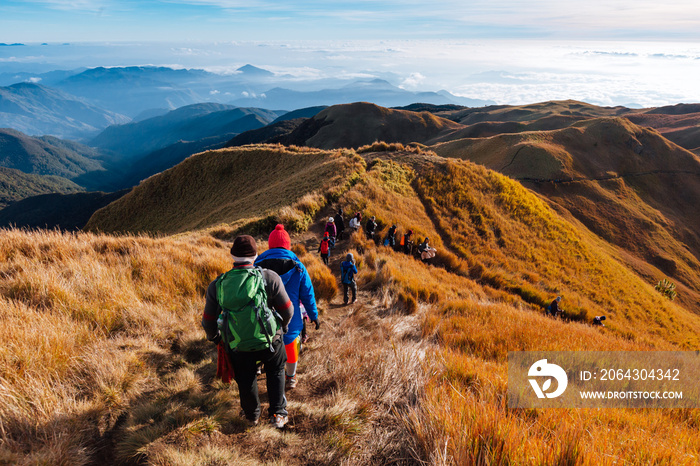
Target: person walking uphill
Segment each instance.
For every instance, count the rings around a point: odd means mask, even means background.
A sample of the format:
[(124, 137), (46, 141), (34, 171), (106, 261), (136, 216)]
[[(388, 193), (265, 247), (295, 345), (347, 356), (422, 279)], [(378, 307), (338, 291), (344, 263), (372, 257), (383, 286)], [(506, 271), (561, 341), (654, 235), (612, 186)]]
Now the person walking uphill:
[(235, 238), (231, 251), (233, 258), (233, 268), (210, 283), (207, 289), (202, 324), (208, 339), (214, 343), (223, 345), (229, 356), (239, 390), (241, 406), (247, 420), (253, 425), (257, 424), (261, 411), (257, 381), (257, 362), (262, 361), (265, 367), (269, 404), (269, 413), (272, 423), (278, 428), (284, 428), (288, 419), (284, 373), (286, 358), (282, 335), (292, 320), (294, 309), (280, 276), (273, 271), (256, 268), (253, 264), (257, 256), (257, 246), (253, 237), (245, 235)]
[(320, 255), (325, 265), (328, 266), (329, 264), (329, 260), (331, 245), (331, 240), (328, 232), (325, 232), (322, 240), (317, 251)]
[(375, 216), (371, 216), (366, 225), (365, 231), (366, 233), (367, 239), (373, 240), (374, 239), (374, 235), (377, 227), (377, 224), (375, 220)]
[(334, 217), (329, 217), (328, 221), (325, 226), (325, 233), (329, 233), (328, 234), (331, 238), (335, 238), (337, 235), (337, 229), (335, 224)]
[(348, 304), (349, 298), (349, 290), (352, 289), (352, 303), (356, 302), (357, 285), (355, 280), (355, 276), (358, 272), (358, 271), (354, 263), (354, 257), (352, 253), (347, 253), (346, 260), (341, 263), (341, 279), (344, 289), (344, 304)]
[(310, 321), (314, 323), (317, 331), (320, 325), (315, 296), (311, 279), (304, 265), (291, 250), (291, 241), (289, 235), (282, 224), (278, 224), (270, 234), (268, 240), (269, 249), (261, 254), (255, 261), (255, 265), (272, 270), (279, 274), (281, 278), (287, 293), (293, 304), (293, 315), (288, 329), (283, 338), (287, 358), (286, 367), (286, 386), (291, 389), (295, 388), (297, 383), (296, 371), (301, 349), (301, 334), (304, 324), (301, 308), (302, 303)]
[(343, 209), (339, 208), (338, 212), (334, 217), (334, 221), (337, 231), (337, 240), (340, 240), (339, 241), (343, 239), (343, 235), (345, 228), (345, 223), (343, 215)]

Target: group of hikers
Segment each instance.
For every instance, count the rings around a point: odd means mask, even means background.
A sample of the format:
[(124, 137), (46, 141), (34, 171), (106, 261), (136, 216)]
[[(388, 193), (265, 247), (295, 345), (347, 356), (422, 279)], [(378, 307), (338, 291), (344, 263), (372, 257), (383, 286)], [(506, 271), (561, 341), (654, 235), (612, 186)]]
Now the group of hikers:
[(233, 268), (216, 278), (207, 288), (202, 324), (208, 340), (219, 346), (219, 370), (232, 372), (239, 389), (241, 407), (250, 426), (258, 423), (261, 413), (257, 382), (258, 371), (261, 363), (266, 375), (270, 420), (278, 428), (284, 428), (288, 421), (287, 404), (285, 388), (294, 388), (297, 384), (296, 368), (301, 350), (302, 334), (306, 321), (315, 324), (315, 329), (319, 330), (320, 324), (312, 282), (306, 268), (291, 249), (291, 239), (281, 223), (269, 235), (268, 250), (258, 256), (256, 239), (248, 235), (237, 236), (234, 240), (230, 252), (233, 257)]
[[(250, 425), (257, 425), (261, 414), (260, 401), (258, 395), (257, 376), (263, 369), (266, 375), (270, 421), (280, 430), (288, 423), (287, 402), (284, 390), (297, 387), (297, 367), (302, 345), (306, 340), (306, 322), (314, 323), (317, 331), (320, 327), (319, 316), (313, 286), (307, 269), (291, 249), (291, 240), (283, 225), (279, 223), (268, 237), (268, 250), (258, 256), (257, 243), (251, 235), (236, 236), (230, 251), (233, 259), (233, 268), (210, 283), (207, 289), (202, 323), (207, 339), (218, 346), (218, 376), (228, 382), (232, 377), (238, 385), (242, 410)], [(346, 305), (352, 290), (352, 303), (356, 300), (357, 288), (354, 275), (358, 272), (351, 253), (340, 266)]]
[[(549, 316), (556, 317), (561, 317), (565, 312), (560, 305), (562, 298), (561, 296), (557, 296), (546, 308), (546, 312)], [(598, 326), (605, 327), (604, 321), (606, 320), (606, 316), (595, 316), (592, 320), (592, 326)]]
[[(411, 256), (416, 251), (423, 262), (427, 262), (436, 255), (436, 250), (431, 246), (427, 237), (414, 248), (413, 234), (413, 230), (409, 229), (401, 236), (397, 248), (397, 235), (398, 227), (394, 223), (389, 229), (382, 243), (385, 246), (402, 251)], [(344, 238), (346, 228), (343, 209), (341, 207), (334, 217), (329, 217), (325, 227), (323, 237), (320, 243), (317, 251), (326, 265), (329, 265), (330, 254), (336, 243)], [(375, 216), (371, 216), (367, 221), (365, 225), (364, 230), (367, 239), (377, 242), (376, 234), (378, 226)], [(362, 227), (362, 212), (356, 212), (348, 223), (348, 228), (354, 232), (359, 231)]]
[[(291, 249), (291, 239), (283, 225), (278, 224), (268, 237), (268, 250), (258, 256), (257, 243), (252, 236), (242, 235), (235, 238), (230, 250), (233, 260), (233, 267), (213, 280), (207, 288), (202, 323), (208, 340), (218, 345), (218, 375), (225, 381), (235, 380), (239, 389), (241, 407), (249, 425), (257, 425), (262, 413), (258, 394), (257, 375), (264, 370), (266, 377), (270, 422), (280, 430), (288, 423), (287, 402), (284, 390), (297, 387), (297, 366), (302, 346), (306, 341), (306, 323), (313, 323), (317, 331), (320, 327), (319, 316), (313, 286), (307, 269)], [(344, 304), (348, 304), (352, 291), (352, 302), (356, 302), (357, 290), (355, 276), (358, 272), (353, 255), (348, 253), (340, 268), (344, 292)], [(328, 248), (318, 248), (326, 262), (336, 238), (342, 239), (345, 228), (342, 208), (335, 217), (329, 219), (323, 236)], [(557, 296), (546, 309), (549, 315), (557, 317), (565, 312), (560, 306), (561, 296)], [(395, 247), (397, 226), (392, 224), (384, 240), (384, 246)], [(410, 255), (412, 230), (407, 230), (398, 246)], [(377, 227), (375, 217), (371, 217), (365, 227), (367, 238), (373, 239)], [(361, 228), (361, 213), (356, 213), (348, 224), (353, 231)], [(426, 238), (422, 245), (421, 255), (430, 252), (435, 255)], [(605, 316), (596, 316), (592, 325), (604, 326)]]

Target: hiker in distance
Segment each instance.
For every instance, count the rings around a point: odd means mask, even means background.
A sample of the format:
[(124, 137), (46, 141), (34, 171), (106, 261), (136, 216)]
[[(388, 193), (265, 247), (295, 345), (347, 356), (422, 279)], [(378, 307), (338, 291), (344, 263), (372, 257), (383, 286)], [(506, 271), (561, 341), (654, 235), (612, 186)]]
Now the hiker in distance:
[(413, 242), (411, 238), (413, 234), (413, 231), (409, 229), (402, 237), (401, 241), (401, 245), (404, 253), (410, 255), (412, 252)]
[(335, 223), (334, 217), (329, 217), (328, 221), (325, 226), (325, 233), (328, 233), (329, 237), (335, 239), (337, 235), (337, 229)]
[(421, 255), (421, 261), (427, 262), (436, 255), (436, 250), (429, 245), (429, 239), (427, 236), (424, 241), (417, 248)]
[(377, 227), (377, 224), (375, 220), (376, 216), (371, 216), (366, 225), (365, 232), (366, 230), (367, 239), (373, 240), (374, 239), (374, 235)]
[(396, 241), (396, 237), (395, 239), (397, 229), (397, 225), (393, 224), (389, 229), (386, 237), (383, 244), (384, 246), (388, 246), (394, 249)]
[(339, 241), (343, 239), (343, 235), (345, 228), (345, 223), (343, 215), (343, 209), (339, 208), (338, 213), (334, 217), (334, 221), (337, 231), (337, 235), (336, 237)]
[(294, 307), (278, 274), (271, 270), (260, 269), (253, 266), (257, 253), (257, 245), (253, 237), (245, 235), (235, 238), (230, 252), (233, 257), (233, 268), (210, 283), (207, 289), (202, 324), (208, 339), (216, 344), (222, 343), (229, 356), (239, 390), (241, 407), (249, 424), (254, 425), (258, 423), (261, 412), (257, 381), (257, 362), (262, 361), (265, 367), (269, 404), (269, 415), (272, 423), (278, 428), (283, 428), (288, 421), (287, 402), (285, 395), (285, 363), (287, 359), (282, 336), (293, 317)]
[(317, 252), (319, 252), (322, 259), (325, 265), (328, 266), (329, 262), (330, 250), (332, 246), (331, 238), (329, 237), (329, 233), (326, 231), (323, 238), (320, 243)]
[(593, 318), (592, 325), (595, 326), (600, 326), (605, 327), (605, 325), (603, 323), (603, 321), (607, 319), (606, 318), (605, 316), (596, 316)]
[(293, 389), (297, 384), (296, 370), (301, 350), (301, 334), (304, 324), (302, 305), (310, 321), (315, 324), (315, 329), (318, 330), (320, 325), (316, 301), (312, 283), (307, 270), (303, 264), (291, 249), (291, 240), (287, 232), (282, 224), (278, 224), (270, 234), (268, 240), (269, 249), (261, 254), (255, 261), (255, 265), (275, 272), (280, 276), (286, 291), (293, 304), (293, 315), (283, 339), (286, 356), (286, 388)]
[(362, 217), (360, 212), (357, 212), (353, 218), (349, 221), (349, 228), (354, 229), (352, 230), (357, 231), (360, 229), (361, 225), (361, 219)]
[(358, 272), (354, 262), (354, 257), (352, 253), (347, 253), (346, 260), (341, 263), (341, 280), (343, 284), (344, 292), (344, 304), (348, 304), (349, 298), (349, 290), (352, 290), (352, 303), (356, 302), (357, 286), (355, 276)]
[(554, 317), (557, 317), (564, 313), (564, 310), (560, 308), (561, 296), (557, 296), (550, 304), (547, 310), (548, 310), (549, 314)]

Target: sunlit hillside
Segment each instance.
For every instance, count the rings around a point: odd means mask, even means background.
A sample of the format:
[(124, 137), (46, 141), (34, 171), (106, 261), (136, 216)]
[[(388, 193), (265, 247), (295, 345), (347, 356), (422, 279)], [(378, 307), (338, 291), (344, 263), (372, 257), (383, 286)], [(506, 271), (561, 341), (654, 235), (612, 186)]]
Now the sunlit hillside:
[(697, 311), (700, 307), (700, 289), (697, 278), (700, 271), (700, 217), (696, 214), (700, 196), (700, 158), (667, 140), (654, 131), (637, 126), (624, 119), (599, 119), (583, 121), (563, 130), (502, 135), (481, 139), (463, 139), (437, 145), (433, 148), (441, 155), (471, 160), (521, 181), (527, 186), (568, 211), (588, 228), (606, 241), (621, 247), (633, 256), (623, 256), (622, 260), (649, 279), (658, 281), (666, 275), (685, 284), (684, 299)]
[(296, 209), (287, 211), (288, 219), (304, 226), (325, 202), (324, 192), (334, 192), (337, 198), (351, 182), (352, 174), (359, 169), (358, 160), (336, 153), (305, 149), (290, 149), (280, 146), (250, 147), (227, 149), (196, 154), (175, 167), (146, 180), (121, 199), (96, 212), (86, 226), (87, 230), (108, 232), (123, 231), (159, 233), (172, 233), (204, 228), (219, 224), (250, 220), (267, 216), (286, 206), (296, 205)]
[[(700, 317), (688, 300), (669, 300), (654, 289), (655, 282), (628, 265), (618, 244), (597, 234), (565, 209), (509, 177), (469, 161), (443, 157), (422, 149), (379, 143), (356, 150), (327, 151), (269, 146), (249, 146), (199, 154), (141, 184), (126, 196), (97, 212), (90, 222), (92, 230), (171, 234), (156, 238), (109, 234), (0, 231), (0, 296), (4, 307), (0, 356), (0, 464), (324, 464), (540, 464), (544, 465), (697, 464), (700, 453), (700, 410), (513, 410), (506, 407), (508, 350), (700, 350)], [(279, 220), (291, 227), (293, 247), (309, 269), (320, 300), (322, 329), (313, 331), (300, 360), (298, 388), (288, 391), (290, 426), (282, 433), (267, 425), (248, 428), (239, 413), (237, 389), (215, 380), (216, 357), (200, 326), (204, 287), (230, 264), (227, 241), (240, 232), (254, 233), (264, 249), (268, 232)], [(411, 228), (416, 242), (428, 236), (438, 255), (429, 263), (369, 240), (360, 232), (336, 245), (329, 270), (315, 253), (325, 220), (341, 205), (348, 215), (377, 216), (379, 241), (393, 223), (401, 234)], [(357, 304), (343, 307), (337, 293), (338, 261), (351, 251), (357, 259), (360, 294)], [(564, 318), (546, 317), (543, 307), (557, 295), (563, 296)], [(643, 131), (637, 140), (646, 148), (653, 147), (654, 135)], [(592, 316), (608, 315), (606, 328), (590, 326)], [(584, 138), (594, 125), (570, 128)]]
[(460, 124), (434, 115), (428, 112), (417, 112), (389, 109), (365, 102), (358, 102), (353, 104), (335, 105), (325, 109), (303, 123), (287, 136), (279, 139), (282, 143), (326, 149), (344, 148), (355, 148), (378, 141), (405, 143), (415, 142), (422, 143), (461, 128)]

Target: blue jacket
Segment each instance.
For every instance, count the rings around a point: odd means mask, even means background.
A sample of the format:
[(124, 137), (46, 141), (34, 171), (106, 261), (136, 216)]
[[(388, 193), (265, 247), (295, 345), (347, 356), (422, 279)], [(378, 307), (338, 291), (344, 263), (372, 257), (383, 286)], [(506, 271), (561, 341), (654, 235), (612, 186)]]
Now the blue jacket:
[(288, 330), (284, 337), (285, 346), (298, 337), (303, 327), (303, 321), (300, 309), (300, 302), (303, 304), (310, 319), (314, 321), (318, 319), (318, 314), (313, 286), (309, 275), (305, 267), (292, 251), (282, 248), (272, 248), (259, 255), (255, 262), (256, 266), (272, 270), (279, 274), (284, 284), (287, 293), (294, 306), (294, 314), (288, 326)]
[(341, 265), (341, 281), (345, 284), (349, 284), (355, 281), (354, 275), (358, 273), (356, 266), (351, 262), (347, 261), (343, 261)]

